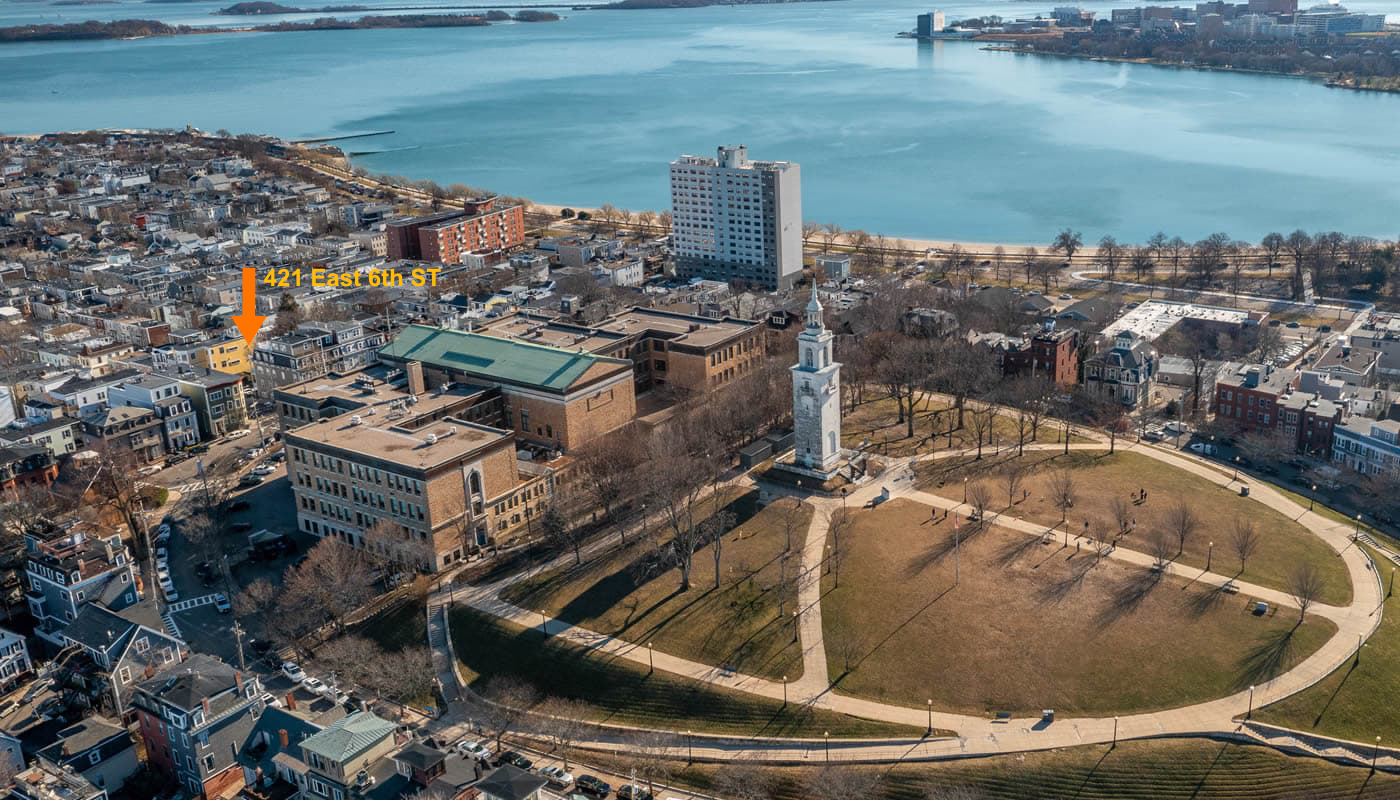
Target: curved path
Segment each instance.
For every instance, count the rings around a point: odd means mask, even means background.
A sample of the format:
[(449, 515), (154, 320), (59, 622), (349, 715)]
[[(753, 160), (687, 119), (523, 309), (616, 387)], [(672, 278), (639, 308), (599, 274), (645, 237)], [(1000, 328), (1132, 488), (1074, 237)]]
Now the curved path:
[[(1239, 734), (1242, 726), (1235, 720), (1248, 712), (1311, 686), (1353, 657), (1359, 643), (1379, 625), (1383, 591), (1367, 556), (1351, 542), (1352, 527), (1307, 510), (1267, 484), (1251, 482), (1251, 498), (1297, 521), (1333, 548), (1345, 562), (1353, 587), (1353, 601), (1346, 607), (1315, 605), (1309, 611), (1330, 618), (1338, 630), (1321, 648), (1280, 676), (1245, 691), (1195, 705), (1116, 717), (1059, 718), (1044, 726), (1037, 717), (994, 721), (984, 717), (933, 711), (931, 726), (958, 731), (958, 737), (897, 742), (844, 741), (830, 744), (830, 758), (871, 761), (929, 759), (1010, 753), (1129, 739), (1179, 735)], [(919, 727), (931, 723), (928, 709), (909, 708), (838, 694), (830, 690), (822, 624), (819, 577), (826, 543), (828, 514), (842, 505), (839, 499), (808, 495), (804, 499), (816, 507), (802, 551), (802, 577), (799, 583), (799, 626), (803, 648), (804, 675), (787, 686), (754, 676), (721, 672), (718, 668), (657, 651), (506, 603), (499, 592), (519, 576), (484, 585), (457, 587), (434, 595), (429, 604), (460, 603), (523, 626), (542, 627), (548, 634), (647, 667), (654, 658), (654, 668), (710, 684), (774, 699), (788, 700), (856, 716)], [(748, 741), (707, 737), (695, 750), (700, 757), (722, 759), (748, 756), (775, 760), (809, 761), (823, 757), (819, 743), (786, 740)], [(892, 459), (880, 479), (849, 494), (845, 503), (860, 508), (888, 488), (891, 497), (906, 497), (941, 508), (956, 509), (961, 503), (915, 489), (911, 458)], [(1148, 445), (1120, 443), (1119, 448), (1139, 453), (1195, 475), (1226, 490), (1235, 491), (1236, 480), (1199, 459)], [(1274, 589), (1235, 581), (1242, 593), (1296, 609), (1294, 599)], [(1003, 527), (1035, 536), (1045, 535), (1046, 526), (1002, 514), (994, 521)], [(1167, 571), (1201, 582), (1222, 585), (1228, 577), (1172, 564)], [(1116, 547), (1106, 556), (1146, 567), (1153, 562), (1147, 554)], [(1104, 443), (1070, 445), (1077, 450), (1105, 450)], [(1388, 755), (1379, 759), (1383, 766), (1400, 767), (1400, 758)], [(1061, 449), (1063, 445), (1027, 445), (1027, 450)], [(601, 747), (626, 746), (601, 739), (594, 743)], [(571, 553), (540, 569), (567, 563)], [(963, 451), (949, 451), (933, 457), (947, 459)]]

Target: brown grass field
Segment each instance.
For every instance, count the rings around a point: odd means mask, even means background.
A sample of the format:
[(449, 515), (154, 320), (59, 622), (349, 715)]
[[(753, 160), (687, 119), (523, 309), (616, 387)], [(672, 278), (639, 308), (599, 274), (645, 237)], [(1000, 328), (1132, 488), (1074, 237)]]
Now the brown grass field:
[[(634, 536), (627, 547), (517, 583), (506, 590), (505, 599), (521, 607), (543, 610), (580, 626), (638, 643), (651, 642), (657, 650), (708, 664), (733, 666), (740, 671), (775, 679), (796, 679), (802, 672), (800, 646), (792, 641), (791, 613), (796, 607), (797, 552), (792, 553), (786, 567), (787, 584), (779, 588), (785, 570), (781, 563), (787, 536), (784, 512), (793, 508), (791, 499), (782, 499), (759, 511), (756, 491), (730, 497), (726, 507), (741, 522), (723, 540), (720, 565), (721, 588), (715, 590), (713, 549), (707, 545), (694, 554), (690, 591), (679, 593), (679, 569), (644, 572), (654, 545), (649, 537)], [(793, 547), (800, 551), (813, 511), (805, 503), (793, 511)], [(668, 528), (657, 528), (654, 534), (669, 539)]]
[(830, 673), (841, 692), (917, 707), (930, 697), (937, 708), (975, 714), (1004, 711), (1029, 714), (1048, 707), (1069, 714), (1122, 713), (1179, 706), (1223, 696), (1283, 671), (1322, 644), (1335, 629), (1329, 621), (1313, 616), (1300, 626), (1291, 610), (1260, 618), (1249, 614), (1248, 600), (1091, 555), (1088, 551), (993, 527), (967, 537), (959, 547), (960, 584), (954, 587), (953, 538), (948, 521), (932, 524), (929, 506), (897, 499), (872, 510), (858, 511), (834, 574), (824, 576), (823, 614)]
[[(986, 484), (992, 495), (990, 509), (1049, 526), (1061, 520), (1049, 487), (1052, 474), (1062, 466), (1073, 471), (1077, 499), (1067, 515), (1071, 535), (1083, 532), (1086, 519), (1092, 532), (1111, 536), (1118, 528), (1111, 504), (1114, 498), (1129, 500), (1129, 509), (1138, 526), (1120, 539), (1119, 546), (1150, 552), (1149, 537), (1178, 502), (1186, 502), (1201, 522), (1176, 562), (1204, 569), (1209, 558), (1212, 571), (1285, 591), (1292, 571), (1300, 561), (1311, 561), (1325, 577), (1322, 603), (1345, 606), (1351, 599), (1351, 582), (1341, 558), (1331, 548), (1294, 521), (1256, 501), (1141, 454), (1074, 451), (1067, 455), (1039, 450), (1015, 459), (943, 459), (921, 462), (916, 468), (920, 488), (958, 501), (963, 499), (963, 477)], [(1262, 541), (1240, 574), (1238, 560), (1230, 544), (1236, 516), (1254, 521)], [(1022, 501), (1018, 490), (1015, 505), (1008, 508), (1004, 477), (1007, 470), (1018, 464), (1023, 468), (1028, 499)], [(1133, 504), (1130, 497), (1142, 487), (1148, 491), (1147, 503)]]

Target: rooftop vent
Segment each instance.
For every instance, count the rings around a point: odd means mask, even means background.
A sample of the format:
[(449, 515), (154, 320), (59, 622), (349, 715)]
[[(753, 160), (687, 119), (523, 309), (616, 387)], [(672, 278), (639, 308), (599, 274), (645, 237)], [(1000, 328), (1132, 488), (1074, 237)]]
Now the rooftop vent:
[(361, 424), (362, 420), (361, 416), (357, 414), (351, 416), (350, 423), (353, 426), (357, 426)]
[(438, 440), (438, 436), (433, 433), (429, 433), (426, 437), (426, 443), (429, 445), (434, 445)]

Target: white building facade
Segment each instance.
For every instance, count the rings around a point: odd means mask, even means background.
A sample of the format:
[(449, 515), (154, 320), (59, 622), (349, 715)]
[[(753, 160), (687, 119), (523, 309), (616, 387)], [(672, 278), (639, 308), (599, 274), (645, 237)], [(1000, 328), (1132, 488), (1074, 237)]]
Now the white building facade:
[(748, 283), (772, 289), (788, 288), (802, 273), (802, 220), (800, 167), (797, 163), (750, 161), (745, 146), (720, 146), (716, 159), (686, 155), (670, 164), (673, 225), (672, 242), (678, 271), (682, 276)]
[(814, 293), (807, 307), (807, 321), (803, 332), (798, 337), (798, 363), (792, 367), (795, 464), (799, 468), (828, 475), (835, 472), (841, 453), (839, 363), (833, 360), (833, 334), (824, 327), (821, 307)]

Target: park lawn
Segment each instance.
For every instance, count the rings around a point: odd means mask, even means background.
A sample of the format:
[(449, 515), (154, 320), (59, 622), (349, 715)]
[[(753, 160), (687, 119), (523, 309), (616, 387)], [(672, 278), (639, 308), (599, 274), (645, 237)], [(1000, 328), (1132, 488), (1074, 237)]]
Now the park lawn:
[[(971, 759), (877, 767), (846, 767), (879, 772), (882, 780), (867, 800), (1123, 800), (1130, 797), (1151, 800), (1375, 800), (1400, 796), (1400, 776), (1337, 765), (1322, 760), (1292, 757), (1265, 747), (1192, 739), (1120, 742), (1116, 747), (1093, 746)], [(766, 771), (776, 780), (772, 800), (811, 800), (803, 783), (820, 779), (820, 772), (812, 768), (774, 768)], [(678, 768), (673, 782), (710, 792), (726, 765), (696, 764)], [(608, 759), (590, 754), (586, 761), (606, 767)], [(614, 761), (617, 766), (626, 774), (626, 761)]]
[[(1359, 660), (1349, 661), (1312, 687), (1256, 711), (1253, 717), (1262, 722), (1363, 743), (1373, 742), (1378, 734), (1389, 747), (1400, 741), (1400, 716), (1395, 707), (1397, 688), (1400, 684), (1400, 595), (1391, 594), (1385, 599), (1381, 624), (1362, 649)], [(1392, 563), (1373, 549), (1365, 547), (1381, 570), (1380, 574), (1388, 580)]]
[(468, 685), (478, 692), (496, 675), (510, 675), (533, 684), (542, 693), (581, 701), (589, 707), (589, 720), (620, 725), (757, 737), (820, 737), (825, 731), (840, 737), (920, 737), (924, 729), (879, 722), (747, 694), (660, 672), (649, 674), (646, 668), (586, 648), (543, 636), (536, 628), (527, 629), (459, 606), (451, 611), (450, 627), (455, 650)]
[(841, 692), (892, 703), (920, 706), (930, 697), (937, 709), (973, 714), (1007, 711), (1024, 714), (1051, 707), (1062, 714), (1101, 715), (1177, 707), (1221, 697), (1278, 674), (1316, 650), (1336, 630), (1330, 621), (1313, 615), (1300, 626), (1292, 609), (1261, 618), (1249, 613), (1250, 600), (1107, 559), (1097, 559), (1087, 550), (994, 527), (962, 539), (959, 554), (960, 585), (954, 588), (953, 538), (949, 520), (931, 524), (931, 507), (902, 499), (856, 513), (851, 531), (845, 535), (837, 568), (823, 578), (823, 618), (831, 677)]
[[(690, 591), (679, 593), (679, 569), (670, 568), (644, 576), (638, 569), (653, 552), (650, 537), (634, 536), (627, 547), (611, 550), (578, 566), (568, 565), (512, 585), (503, 592), (504, 599), (520, 607), (541, 610), (579, 626), (637, 643), (651, 642), (656, 649), (702, 663), (731, 666), (739, 671), (776, 680), (797, 678), (802, 672), (801, 646), (792, 640), (789, 616), (796, 607), (799, 555), (813, 513), (810, 505), (795, 506), (786, 498), (759, 510), (757, 491), (729, 493), (727, 509), (740, 523), (724, 537), (720, 553), (720, 589), (714, 589), (714, 548), (708, 545), (694, 553)], [(786, 541), (785, 511), (791, 511), (793, 550), (785, 566), (781, 563)], [(669, 529), (662, 525), (653, 534), (667, 541)]]
[[(871, 441), (868, 451), (892, 457), (901, 457), (944, 450), (977, 447), (976, 435), (969, 420), (965, 420), (965, 427), (954, 431), (950, 442), (947, 429), (956, 422), (956, 413), (951, 404), (929, 396), (916, 403), (914, 433), (912, 438), (907, 436), (907, 423), (898, 422), (898, 405), (885, 394), (880, 386), (869, 386), (866, 396), (876, 398), (860, 404), (842, 417), (842, 447), (858, 450), (866, 440)], [(1015, 441), (1017, 436), (1017, 424), (1013, 413), (1003, 410), (994, 421), (991, 442), (1004, 446)], [(1039, 426), (1037, 443), (1063, 443), (1064, 425), (1058, 421), (1046, 418)], [(1077, 435), (1071, 435), (1071, 443), (1092, 441)]]
[(408, 601), (390, 610), (351, 626), (348, 633), (365, 637), (376, 643), (382, 650), (395, 651), (414, 646), (425, 646), (427, 642), (426, 621), (426, 596), (415, 595)]
[[(991, 491), (990, 510), (1049, 526), (1061, 522), (1061, 512), (1055, 507), (1049, 486), (1053, 472), (1063, 466), (1073, 470), (1077, 500), (1067, 516), (1071, 534), (1082, 533), (1087, 519), (1091, 530), (1101, 533), (1118, 529), (1110, 505), (1114, 496), (1128, 499), (1142, 487), (1148, 491), (1148, 502), (1130, 506), (1137, 530), (1121, 538), (1118, 545), (1150, 553), (1149, 536), (1178, 502), (1187, 502), (1201, 522), (1176, 562), (1203, 569), (1209, 560), (1213, 571), (1248, 582), (1285, 591), (1295, 565), (1306, 560), (1316, 565), (1325, 582), (1320, 602), (1341, 607), (1351, 602), (1352, 590), (1348, 573), (1337, 552), (1293, 520), (1259, 502), (1142, 454), (1120, 451), (1110, 456), (1107, 452), (1073, 451), (1069, 454), (1030, 451), (1020, 458), (939, 460), (922, 462), (917, 466), (918, 485), (926, 491), (962, 501), (964, 475), (986, 484)], [(1231, 547), (1232, 525), (1237, 515), (1253, 520), (1262, 540), (1241, 574)], [(1024, 466), (1024, 486), (1030, 497), (1009, 507), (1002, 477), (1013, 462)]]

